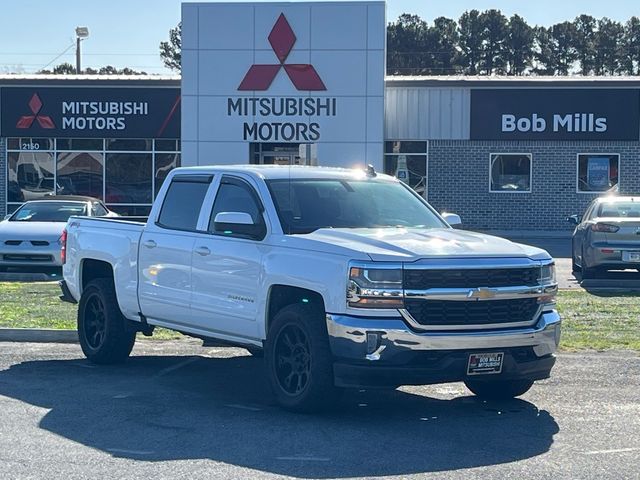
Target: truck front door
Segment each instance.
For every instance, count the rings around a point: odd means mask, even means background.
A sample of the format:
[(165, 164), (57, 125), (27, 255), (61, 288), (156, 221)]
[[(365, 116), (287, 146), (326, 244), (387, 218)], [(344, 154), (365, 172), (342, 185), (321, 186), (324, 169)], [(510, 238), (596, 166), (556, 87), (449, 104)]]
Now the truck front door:
[[(259, 296), (261, 291), (260, 282), (263, 277), (262, 258), (264, 247), (261, 241), (266, 234), (266, 223), (264, 217), (264, 209), (258, 195), (252, 186), (246, 181), (237, 177), (225, 175), (221, 179), (209, 221), (208, 233), (197, 233), (192, 258), (192, 320), (197, 327), (213, 332), (254, 339), (260, 337), (256, 321), (260, 306), (266, 300)], [(217, 230), (214, 221), (217, 214), (222, 212), (237, 212), (249, 214), (256, 224), (260, 225), (263, 233), (256, 236), (244, 235), (229, 229)]]

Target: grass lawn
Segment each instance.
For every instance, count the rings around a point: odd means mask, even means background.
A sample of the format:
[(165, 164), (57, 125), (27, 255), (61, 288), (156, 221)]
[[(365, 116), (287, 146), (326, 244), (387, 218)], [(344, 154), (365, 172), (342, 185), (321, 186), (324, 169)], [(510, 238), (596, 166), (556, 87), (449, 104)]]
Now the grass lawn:
[[(561, 291), (558, 297), (558, 308), (563, 318), (563, 331), (561, 348), (565, 350), (595, 349), (599, 350), (612, 349), (628, 349), (640, 351), (640, 296), (617, 294), (610, 296), (597, 296), (578, 289), (578, 291)], [(59, 289), (56, 283), (16, 283), (0, 282), (0, 327), (43, 328), (76, 328), (76, 306), (59, 301)], [(178, 338), (182, 335), (163, 329), (156, 329), (153, 338)]]

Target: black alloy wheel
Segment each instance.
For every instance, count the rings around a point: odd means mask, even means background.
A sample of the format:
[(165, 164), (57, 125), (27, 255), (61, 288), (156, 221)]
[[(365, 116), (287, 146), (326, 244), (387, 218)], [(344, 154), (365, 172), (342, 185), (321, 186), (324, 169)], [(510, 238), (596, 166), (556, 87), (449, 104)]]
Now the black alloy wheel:
[(90, 282), (83, 290), (78, 307), (77, 327), (80, 345), (86, 357), (91, 361), (98, 364), (111, 364), (124, 361), (129, 355), (135, 342), (136, 330), (123, 315), (119, 307), (113, 280), (108, 278), (99, 278)]
[(86, 301), (84, 314), (85, 318), (85, 334), (87, 342), (91, 348), (98, 350), (104, 343), (106, 331), (106, 316), (104, 304), (97, 293), (93, 293)]
[(311, 376), (311, 367), (310, 362), (311, 358), (310, 345), (305, 332), (297, 325), (293, 324), (289, 324), (279, 332), (275, 342), (275, 352), (276, 360), (275, 364), (276, 376), (278, 382), (283, 391), (291, 395), (298, 395), (302, 393), (309, 384)]
[(333, 364), (334, 360), (330, 348), (324, 311), (321, 306), (300, 303), (287, 306), (278, 312), (270, 324), (264, 350), (269, 383), (278, 403), (286, 409), (297, 412), (315, 412), (332, 408), (342, 391), (334, 385)]

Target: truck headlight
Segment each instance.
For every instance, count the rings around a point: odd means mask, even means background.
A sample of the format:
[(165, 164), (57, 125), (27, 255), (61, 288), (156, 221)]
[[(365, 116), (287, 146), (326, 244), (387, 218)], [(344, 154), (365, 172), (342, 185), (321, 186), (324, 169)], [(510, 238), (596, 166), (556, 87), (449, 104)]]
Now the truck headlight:
[(544, 265), (540, 268), (540, 272), (538, 281), (540, 285), (556, 284), (556, 275), (555, 264), (551, 263), (551, 264)]
[(543, 293), (542, 295), (538, 297), (538, 303), (544, 305), (548, 308), (553, 308), (556, 302), (557, 288), (555, 265), (553, 263), (541, 266), (538, 282), (542, 287)]
[(402, 283), (402, 268), (382, 268), (350, 267), (347, 289), (347, 302), (349, 307), (364, 308), (403, 308), (404, 304), (404, 297)]

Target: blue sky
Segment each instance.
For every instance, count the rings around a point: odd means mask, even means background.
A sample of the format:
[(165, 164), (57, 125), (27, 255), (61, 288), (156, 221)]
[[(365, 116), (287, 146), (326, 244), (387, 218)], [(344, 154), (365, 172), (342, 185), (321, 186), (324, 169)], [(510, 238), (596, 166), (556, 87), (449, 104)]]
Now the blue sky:
[[(180, 0), (4, 0), (0, 38), (0, 73), (19, 72), (29, 73), (39, 70), (74, 43), (74, 28), (81, 24), (90, 28), (90, 38), (83, 42), (83, 66), (98, 67), (109, 64), (119, 67), (127, 66), (150, 73), (170, 73), (162, 65), (158, 53), (158, 43), (168, 37), (168, 30), (177, 24), (180, 18)], [(486, 0), (387, 0), (387, 19), (392, 20), (404, 12), (415, 13), (430, 21), (439, 16), (458, 18), (464, 11), (474, 8), (481, 10), (497, 8), (507, 15), (518, 13), (531, 24), (547, 25), (573, 18), (580, 13), (587, 13), (597, 17), (605, 16), (622, 21), (633, 15), (640, 15), (640, 3), (636, 0)], [(52, 66), (65, 61), (75, 64), (74, 48), (70, 48), (67, 53), (55, 61)]]

